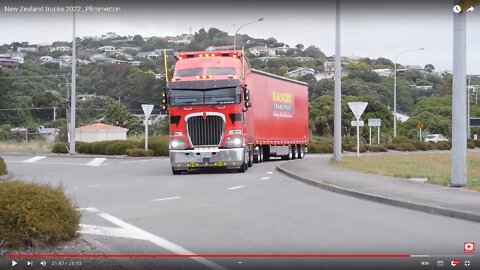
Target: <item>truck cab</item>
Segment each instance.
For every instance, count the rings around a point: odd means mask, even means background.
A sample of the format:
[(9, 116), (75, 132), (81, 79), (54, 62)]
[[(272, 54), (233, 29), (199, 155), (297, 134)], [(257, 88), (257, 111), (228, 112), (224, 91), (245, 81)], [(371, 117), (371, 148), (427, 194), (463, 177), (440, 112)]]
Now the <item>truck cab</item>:
[(248, 168), (248, 160), (251, 153), (245, 139), (245, 133), (244, 114), (250, 105), (248, 91), (243, 82), (244, 74), (243, 57), (241, 51), (225, 51), (223, 52), (207, 52), (179, 53), (176, 57), (176, 62), (173, 76), (167, 86), (168, 90), (167, 97), (170, 119), (170, 157), (173, 174), (178, 174), (189, 169), (218, 167), (235, 169), (244, 173)]

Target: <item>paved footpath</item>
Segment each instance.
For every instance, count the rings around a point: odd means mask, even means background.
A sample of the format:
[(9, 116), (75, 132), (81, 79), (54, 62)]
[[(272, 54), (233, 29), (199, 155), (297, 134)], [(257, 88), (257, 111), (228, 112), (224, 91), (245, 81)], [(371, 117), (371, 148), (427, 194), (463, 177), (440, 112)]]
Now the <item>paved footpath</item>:
[(331, 155), (309, 155), (305, 159), (283, 162), (278, 166), (278, 170), (298, 180), (313, 186), (343, 194), (373, 201), (420, 211), (473, 221), (480, 222), (480, 192), (456, 188), (447, 187), (429, 184), (413, 180), (402, 179), (385, 176), (363, 173), (354, 170), (341, 168), (330, 164), (331, 159)]

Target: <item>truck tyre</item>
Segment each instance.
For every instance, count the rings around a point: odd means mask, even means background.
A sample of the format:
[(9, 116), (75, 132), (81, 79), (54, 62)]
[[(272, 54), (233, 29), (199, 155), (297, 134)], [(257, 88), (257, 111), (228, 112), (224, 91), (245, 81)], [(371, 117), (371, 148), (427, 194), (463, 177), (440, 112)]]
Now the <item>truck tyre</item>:
[(253, 162), (256, 163), (260, 163), (261, 161), (260, 162), (261, 147), (259, 147), (258, 152), (255, 156), (255, 154), (253, 154)]
[(263, 153), (263, 161), (268, 161), (270, 158), (270, 153), (269, 149), (270, 150), (269, 146), (264, 146), (262, 147)]
[(172, 167), (172, 171), (173, 175), (180, 175), (182, 171), (180, 170), (178, 170)]
[(263, 162), (264, 154), (263, 147), (261, 146), (259, 146), (258, 157), (258, 163), (259, 163)]
[(247, 171), (248, 167), (248, 166), (247, 162), (243, 162), (240, 168), (236, 170), (239, 171), (237, 172), (243, 173)]
[(305, 154), (305, 150), (304, 146), (300, 145), (299, 145), (297, 149), (298, 149), (297, 152), (297, 157), (298, 159), (302, 159), (303, 158)]
[(248, 167), (252, 167), (253, 165), (254, 159), (253, 150), (253, 146), (251, 147), (249, 147), (248, 160), (248, 164), (247, 162)]
[(297, 153), (296, 149), (297, 151), (297, 146), (293, 145), (291, 147), (290, 145), (291, 153), (291, 159), (296, 159), (297, 157)]

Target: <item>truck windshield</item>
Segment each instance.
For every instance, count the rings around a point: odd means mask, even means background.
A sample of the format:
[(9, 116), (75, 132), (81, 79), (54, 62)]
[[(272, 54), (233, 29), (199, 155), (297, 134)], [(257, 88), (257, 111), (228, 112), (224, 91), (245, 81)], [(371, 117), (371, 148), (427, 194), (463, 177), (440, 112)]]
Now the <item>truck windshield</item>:
[(198, 76), (202, 75), (203, 71), (203, 69), (201, 68), (195, 68), (191, 69), (187, 69), (179, 70), (176, 72), (176, 76), (181, 77), (194, 76)]
[(227, 88), (204, 90), (186, 90), (176, 89), (170, 91), (170, 105), (173, 106), (198, 105), (204, 105), (227, 104), (236, 104), (240, 103), (240, 91), (239, 87), (230, 87), (232, 88)]

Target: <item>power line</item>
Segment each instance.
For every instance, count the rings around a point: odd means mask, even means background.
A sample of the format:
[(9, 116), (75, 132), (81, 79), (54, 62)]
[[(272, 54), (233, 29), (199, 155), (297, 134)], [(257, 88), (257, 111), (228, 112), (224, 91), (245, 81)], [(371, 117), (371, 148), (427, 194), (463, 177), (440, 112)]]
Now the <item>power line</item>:
[(65, 77), (69, 75), (70, 74), (61, 74), (57, 75), (41, 75), (23, 76), (0, 76), (0, 79), (22, 79), (39, 78), (50, 78), (61, 77)]

